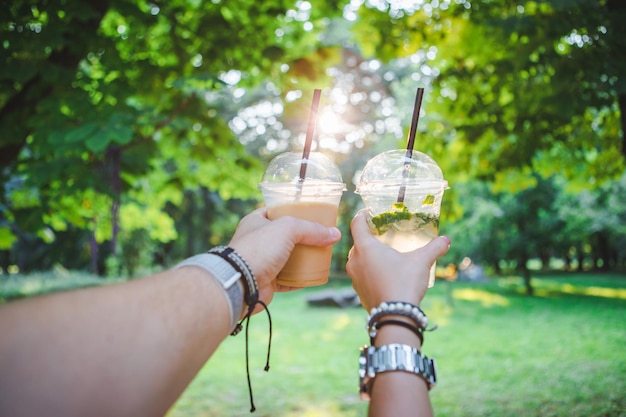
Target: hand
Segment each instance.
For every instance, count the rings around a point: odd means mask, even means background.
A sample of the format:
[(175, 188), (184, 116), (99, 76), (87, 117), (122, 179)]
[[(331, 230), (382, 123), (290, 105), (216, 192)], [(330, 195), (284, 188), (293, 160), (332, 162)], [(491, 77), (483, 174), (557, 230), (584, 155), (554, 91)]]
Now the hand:
[(438, 258), (446, 253), (450, 245), (449, 238), (442, 236), (435, 238), (426, 246), (411, 252), (401, 253), (378, 241), (371, 233), (367, 223), (365, 210), (360, 210), (351, 222), (351, 230), (354, 241), (354, 245), (350, 251), (346, 268), (348, 274), (352, 279), (354, 288), (358, 294), (364, 307), (368, 311), (377, 306), (384, 301), (403, 301), (419, 305), (427, 290), (428, 280), (431, 267)]
[(267, 218), (267, 208), (260, 208), (245, 216), (240, 222), (235, 233), (228, 245), (236, 250), (249, 265), (256, 277), (259, 290), (259, 298), (267, 304), (271, 302), (274, 292), (288, 291), (295, 289), (278, 284), (275, 279), (287, 261), (296, 244), (302, 244), (314, 246), (326, 246), (336, 243), (341, 237), (340, 231), (335, 227), (327, 227), (315, 222), (307, 221), (288, 216), (282, 217), (272, 221)]

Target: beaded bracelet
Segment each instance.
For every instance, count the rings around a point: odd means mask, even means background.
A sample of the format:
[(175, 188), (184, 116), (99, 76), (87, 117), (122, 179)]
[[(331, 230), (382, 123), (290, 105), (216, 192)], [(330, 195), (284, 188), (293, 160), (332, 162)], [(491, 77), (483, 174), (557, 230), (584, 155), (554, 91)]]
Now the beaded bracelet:
[[(410, 318), (417, 324), (417, 326), (423, 330), (427, 330), (428, 323), (428, 319), (426, 315), (418, 306), (405, 302), (383, 302), (378, 306), (371, 309), (370, 314), (367, 318), (368, 326), (368, 330), (381, 317), (387, 315), (398, 315)], [(434, 330), (436, 326), (428, 330)]]

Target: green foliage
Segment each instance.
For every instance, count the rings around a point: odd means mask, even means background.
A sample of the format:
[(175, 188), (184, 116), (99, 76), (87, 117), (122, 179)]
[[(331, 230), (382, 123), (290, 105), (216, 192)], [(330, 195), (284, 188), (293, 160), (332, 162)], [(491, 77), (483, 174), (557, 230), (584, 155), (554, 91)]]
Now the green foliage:
[[(489, 264), (494, 272), (500, 272), (501, 265), (509, 261), (520, 268), (527, 268), (529, 259), (539, 259), (543, 268), (549, 268), (551, 257), (565, 260), (565, 268), (573, 268), (574, 258), (579, 269), (590, 266), (608, 268), (618, 268), (626, 261), (623, 202), (626, 192), (624, 176), (594, 189), (571, 192), (563, 177), (553, 177), (547, 181), (535, 174), (535, 184), (513, 193), (492, 188), (481, 182), (469, 182), (460, 187), (459, 197), (464, 203), (464, 214), (458, 219), (442, 220), (442, 232), (450, 235), (453, 245), (445, 259), (458, 264), (466, 256), (479, 263)], [(602, 265), (597, 262), (601, 257)]]
[(456, 138), (462, 145), (451, 149), (461, 168), (475, 176), (492, 179), (496, 173), (510, 168), (535, 166), (537, 170), (547, 173), (564, 172), (571, 181), (585, 182), (590, 176), (599, 182), (621, 175), (624, 169), (623, 129), (618, 118), (618, 98), (624, 94), (623, 81), (626, 77), (626, 65), (619, 51), (624, 50), (626, 34), (620, 22), (626, 12), (622, 6), (613, 11), (603, 2), (554, 1), (529, 2), (514, 4), (499, 2), (472, 2), (471, 10), (459, 5), (450, 10), (456, 17), (453, 23), (456, 30), (439, 48), (441, 76), (436, 79), (436, 94), (442, 97), (442, 105), (434, 110), (443, 114), (457, 134)]
[[(137, 205), (150, 214), (132, 226), (122, 221), (129, 234), (140, 226), (158, 240), (176, 238), (173, 220), (163, 213), (168, 203), (179, 204), (185, 191), (205, 187), (218, 191), (222, 199), (249, 198), (255, 194), (262, 167), (242, 146), (225, 122), (233, 115), (218, 113), (223, 98), (230, 98), (229, 84), (251, 88), (268, 78), (292, 82), (312, 67), (312, 59), (294, 66), (287, 76), (280, 68), (281, 63), (297, 63), (316, 50), (316, 34), (323, 26), (326, 15), (340, 12), (339, 3), (320, 3), (313, 11), (281, 0), (265, 2), (241, 1), (236, 4), (178, 1), (160, 4), (137, 1), (115, 1), (96, 4), (77, 1), (61, 3), (16, 1), (1, 7), (7, 22), (0, 27), (3, 40), (0, 50), (0, 151), (3, 168), (2, 218), (16, 223), (23, 232), (36, 233), (45, 228), (62, 231), (70, 224), (94, 232), (99, 243), (112, 239), (115, 247), (118, 205), (124, 217)], [(7, 228), (2, 235), (2, 246), (9, 247), (14, 232)], [(302, 21), (313, 21), (315, 30), (303, 30)], [(230, 81), (228, 73), (238, 74), (239, 81)], [(17, 187), (5, 188), (10, 181), (18, 183)]]
[(2, 249), (6, 250), (11, 248), (12, 246), (17, 240), (16, 236), (11, 232), (10, 228), (6, 226), (2, 226), (1, 228), (0, 226), (0, 249)]
[[(313, 88), (324, 88), (329, 113), (343, 120), (323, 123), (318, 144), (342, 166), (350, 190), (353, 176), (376, 151), (404, 147), (416, 86), (427, 87), (416, 147), (438, 161), (451, 185), (442, 206), (442, 231), (469, 215), (476, 240), (460, 237), (456, 241), (471, 241), (471, 247), (500, 247), (493, 236), (519, 238), (511, 222), (483, 222), (479, 219), (505, 204), (508, 217), (515, 210), (531, 224), (564, 220), (544, 212), (527, 214), (520, 196), (539, 187), (542, 179), (565, 178), (556, 188), (574, 193), (589, 189), (606, 196), (625, 170), (623, 120), (626, 86), (624, 7), (619, 2), (578, 0), (437, 2), (270, 1), (204, 2), (181, 0), (159, 4), (136, 0), (103, 2), (56, 2), (18, 0), (0, 6), (5, 23), (0, 26), (0, 159), (3, 190), (0, 194), (0, 246), (15, 249), (20, 240), (29, 239), (54, 244), (66, 238), (65, 231), (83, 230), (85, 240), (95, 236), (102, 257), (109, 255), (105, 247), (120, 248), (149, 237), (156, 256), (169, 260), (226, 239), (244, 208), (252, 208), (260, 196), (256, 188), (265, 162), (279, 151), (301, 148)], [(346, 193), (339, 223), (346, 237), (334, 262), (340, 269), (350, 244), (348, 222), (360, 204), (358, 198)], [(492, 196), (474, 199), (461, 189), (485, 180), (484, 188), (499, 196), (495, 206)], [(616, 213), (586, 245), (601, 246), (620, 217)], [(201, 212), (203, 217), (193, 225), (183, 217)]]

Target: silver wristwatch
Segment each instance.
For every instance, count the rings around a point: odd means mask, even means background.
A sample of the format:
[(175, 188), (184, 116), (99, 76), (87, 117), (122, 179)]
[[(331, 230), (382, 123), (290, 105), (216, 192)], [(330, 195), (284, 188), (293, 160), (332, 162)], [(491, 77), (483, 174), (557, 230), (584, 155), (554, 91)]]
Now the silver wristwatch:
[(423, 378), (425, 381), (429, 390), (435, 386), (436, 382), (436, 364), (435, 360), (422, 355), (417, 349), (409, 345), (397, 344), (388, 344), (377, 347), (369, 346), (361, 347), (359, 360), (360, 394), (362, 399), (368, 400), (370, 386), (375, 376), (379, 373), (394, 371), (402, 371), (415, 374)]
[(231, 321), (230, 326), (231, 332), (235, 327), (243, 311), (243, 301), (244, 297), (242, 284), (240, 282), (242, 274), (234, 269), (231, 264), (216, 254), (205, 253), (193, 256), (184, 260), (177, 264), (174, 268), (180, 268), (186, 266), (196, 266), (206, 270), (216, 279), (220, 282), (227, 294), (231, 311)]

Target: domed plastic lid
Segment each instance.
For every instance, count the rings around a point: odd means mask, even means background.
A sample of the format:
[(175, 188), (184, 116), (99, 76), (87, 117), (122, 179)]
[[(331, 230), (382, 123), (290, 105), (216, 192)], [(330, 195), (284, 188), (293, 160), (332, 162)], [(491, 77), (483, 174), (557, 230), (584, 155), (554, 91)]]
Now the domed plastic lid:
[(285, 152), (275, 157), (269, 164), (265, 172), (260, 185), (261, 187), (265, 184), (284, 183), (295, 183), (299, 182), (302, 163), (306, 164), (304, 184), (308, 182), (338, 184), (343, 185), (342, 175), (334, 162), (322, 153), (316, 152), (311, 152), (308, 159), (303, 159), (301, 153), (293, 152)]
[(430, 187), (446, 189), (448, 184), (446, 180), (443, 178), (443, 174), (437, 163), (429, 156), (419, 151), (413, 151), (411, 158), (406, 157), (406, 150), (392, 150), (382, 153), (369, 160), (362, 171), (356, 190), (356, 192), (361, 194), (371, 192), (378, 189), (388, 187), (397, 187), (406, 185)]

